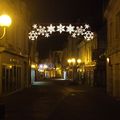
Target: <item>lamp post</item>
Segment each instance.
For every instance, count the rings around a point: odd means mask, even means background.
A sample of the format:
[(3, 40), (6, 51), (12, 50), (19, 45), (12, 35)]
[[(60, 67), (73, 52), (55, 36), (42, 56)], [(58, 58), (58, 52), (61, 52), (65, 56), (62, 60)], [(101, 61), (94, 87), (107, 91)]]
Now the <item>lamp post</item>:
[(71, 59), (72, 65), (72, 78), (74, 83), (76, 80), (76, 71), (77, 73), (76, 68), (76, 59), (74, 58)]
[(9, 27), (11, 25), (12, 21), (10, 17), (11, 16), (5, 15), (1, 15), (0, 18), (0, 27), (4, 28), (3, 29), (3, 32), (1, 36), (0, 37), (1, 40), (5, 35), (6, 31), (6, 27)]

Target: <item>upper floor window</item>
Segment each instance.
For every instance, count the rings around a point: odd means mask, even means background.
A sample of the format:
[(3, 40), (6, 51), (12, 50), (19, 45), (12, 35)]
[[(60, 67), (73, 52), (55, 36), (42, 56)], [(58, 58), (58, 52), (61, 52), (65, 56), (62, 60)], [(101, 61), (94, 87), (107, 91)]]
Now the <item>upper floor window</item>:
[(112, 46), (113, 40), (113, 31), (114, 33), (113, 29), (113, 25), (112, 21), (109, 25), (109, 37), (108, 46), (110, 49), (113, 45)]
[(120, 10), (116, 15), (116, 31), (115, 34), (116, 32), (116, 37), (117, 39), (120, 38)]

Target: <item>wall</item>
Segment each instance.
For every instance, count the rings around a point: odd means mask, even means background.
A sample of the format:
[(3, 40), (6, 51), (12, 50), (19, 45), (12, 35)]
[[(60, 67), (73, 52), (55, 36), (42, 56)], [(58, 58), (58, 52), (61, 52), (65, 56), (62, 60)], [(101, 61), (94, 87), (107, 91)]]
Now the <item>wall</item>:
[(111, 95), (118, 98), (120, 97), (120, 2), (119, 0), (113, 1), (115, 0), (110, 0), (110, 1), (105, 12), (105, 14), (104, 14), (107, 20), (107, 30), (108, 36), (107, 43), (108, 41), (107, 54), (107, 58), (109, 58), (109, 60), (107, 66), (107, 92)]
[[(8, 28), (7, 29), (5, 36), (1, 41), (0, 39), (0, 61), (1, 59), (0, 66), (0, 93), (1, 95), (5, 95), (13, 93), (16, 91), (20, 90), (28, 86), (28, 76), (27, 78), (28, 71), (28, 67), (27, 69), (28, 63), (28, 33), (29, 25), (28, 27), (29, 21), (29, 14), (27, 10), (26, 6), (24, 2), (19, 0), (14, 1), (10, 0), (4, 0), (6, 1), (2, 1), (0, 5), (0, 14), (6, 13), (6, 14), (10, 15), (12, 19), (12, 23), (10, 27)], [(5, 80), (3, 76), (8, 76), (8, 78), (5, 77)], [(7, 91), (3, 91), (3, 88), (7, 89), (5, 90)], [(5, 71), (2, 70), (6, 69), (5, 70)], [(8, 73), (9, 75), (6, 74)], [(5, 81), (5, 85), (4, 83)]]

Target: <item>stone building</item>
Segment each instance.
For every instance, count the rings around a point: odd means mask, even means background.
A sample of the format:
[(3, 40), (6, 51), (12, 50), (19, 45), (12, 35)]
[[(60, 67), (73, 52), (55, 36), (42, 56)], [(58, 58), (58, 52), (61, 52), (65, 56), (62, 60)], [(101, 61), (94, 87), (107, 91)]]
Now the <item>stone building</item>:
[(12, 19), (12, 23), (10, 27), (8, 28), (7, 29), (5, 36), (3, 39), (0, 39), (0, 96), (5, 95), (7, 95), (23, 89), (28, 86), (28, 45), (28, 30), (29, 14), (27, 13), (27, 9), (25, 4), (23, 1), (17, 0), (3, 0), (5, 1), (0, 1), (0, 14), (6, 14), (10, 15)]
[(111, 95), (115, 97), (120, 97), (120, 0), (109, 0), (109, 1), (108, 5), (104, 14), (107, 20), (107, 38), (108, 36), (107, 41), (108, 44), (107, 49), (107, 92)]
[[(96, 35), (93, 40), (88, 41), (82, 38), (75, 38), (69, 37), (68, 40), (68, 44), (66, 50), (67, 50), (66, 54), (64, 51), (63, 55), (66, 56), (66, 59), (64, 58), (67, 62), (68, 59), (75, 59), (74, 63), (70, 62), (72, 63), (65, 63), (67, 64), (66, 66), (68, 73), (68, 79), (74, 79), (76, 80), (84, 83), (93, 86), (94, 74), (94, 70), (96, 66), (96, 61), (92, 59), (93, 57), (93, 51), (97, 49), (97, 42)], [(77, 61), (77, 60), (79, 60), (78, 64)]]
[(94, 82), (95, 82), (94, 75), (94, 71), (96, 67), (96, 59), (93, 59), (93, 53), (97, 48), (97, 39), (95, 35), (94, 39), (90, 40), (91, 41), (84, 40), (80, 41), (77, 46), (78, 50), (78, 58), (82, 59), (81, 60), (81, 65), (80, 63), (79, 68), (80, 74), (83, 76), (81, 77), (85, 80), (83, 82), (91, 86), (93, 86)]
[[(106, 81), (106, 66), (105, 51), (106, 45), (104, 32), (104, 28), (101, 30), (97, 31), (97, 33), (94, 33), (94, 38), (88, 41), (84, 39), (83, 38), (83, 37), (76, 38), (68, 37), (68, 42), (67, 47), (63, 53), (64, 59), (63, 61), (66, 65), (66, 70), (68, 74), (68, 79), (75, 79), (84, 84), (89, 84), (87, 85), (94, 86), (105, 87)], [(70, 63), (65, 62), (69, 59), (73, 59), (74, 57), (74, 63), (70, 62)], [(79, 60), (79, 61), (77, 64), (77, 60)]]

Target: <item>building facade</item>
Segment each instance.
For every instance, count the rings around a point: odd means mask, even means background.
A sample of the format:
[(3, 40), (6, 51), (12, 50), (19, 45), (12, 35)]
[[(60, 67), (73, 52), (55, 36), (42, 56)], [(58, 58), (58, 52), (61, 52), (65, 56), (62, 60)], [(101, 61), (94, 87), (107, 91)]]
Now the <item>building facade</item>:
[[(69, 37), (68, 39), (68, 43), (67, 47), (65, 51), (67, 50), (67, 52), (64, 52), (64, 59), (66, 56), (66, 63), (65, 61), (63, 62), (67, 64), (66, 66), (66, 70), (68, 75), (68, 79), (75, 81), (73, 80), (78, 81), (83, 84), (88, 84), (92, 86), (93, 86), (94, 78), (94, 70), (96, 66), (96, 62), (97, 61), (93, 60), (93, 51), (97, 49), (97, 39), (95, 35), (94, 39), (93, 39), (89, 41), (84, 40), (86, 39), (80, 38), (73, 38)], [(72, 62), (67, 63), (67, 60), (72, 60), (70, 61), (75, 60)]]
[(8, 28), (7, 29), (5, 36), (3, 39), (0, 39), (0, 96), (2, 96), (10, 94), (22, 89), (23, 89), (28, 86), (28, 45), (28, 22), (29, 14), (27, 13), (27, 9), (25, 4), (23, 1), (17, 0), (13, 1), (7, 0), (3, 1), (1, 1), (0, 6), (0, 14), (8, 14), (10, 15), (12, 19), (12, 23), (10, 27)]
[[(68, 37), (68, 43), (66, 48), (63, 53), (64, 58), (63, 62), (65, 65), (67, 73), (67, 78), (74, 81), (74, 80), (78, 81), (82, 84), (86, 84), (92, 86), (96, 86), (105, 87), (106, 81), (106, 67), (105, 50), (106, 46), (105, 37), (103, 29), (96, 34), (95, 32), (94, 34), (94, 38), (88, 41), (82, 38), (83, 37), (78, 38), (74, 38)], [(68, 64), (67, 62), (68, 59)]]
[(69, 80), (73, 81), (74, 78), (75, 80), (75, 75), (73, 79), (73, 66), (72, 62), (70, 63), (68, 63), (68, 59), (76, 58), (77, 57), (76, 52), (76, 47), (77, 49), (76, 44), (77, 46), (75, 38), (73, 38), (70, 36), (68, 36), (68, 41), (66, 45), (66, 48), (63, 49), (62, 63), (63, 69), (62, 67), (63, 71), (63, 75), (65, 79), (69, 79)]
[(108, 42), (107, 51), (107, 92), (111, 95), (115, 97), (120, 97), (120, 1), (118, 0), (110, 0), (106, 9), (105, 14), (104, 14), (107, 20), (107, 44)]
[(95, 35), (94, 39), (93, 39), (89, 41), (83, 40), (79, 42), (78, 47), (78, 58), (82, 59), (81, 60), (81, 64), (79, 66), (79, 71), (83, 80), (82, 82), (91, 86), (93, 86), (93, 85), (96, 81), (96, 79), (94, 77), (94, 71), (96, 67), (96, 59), (93, 59), (93, 53), (97, 48), (97, 39)]

